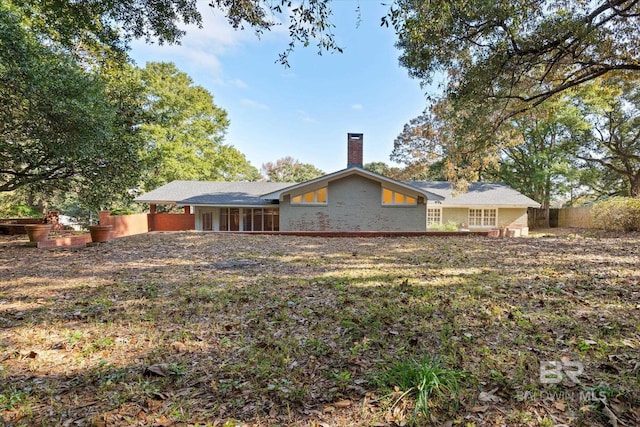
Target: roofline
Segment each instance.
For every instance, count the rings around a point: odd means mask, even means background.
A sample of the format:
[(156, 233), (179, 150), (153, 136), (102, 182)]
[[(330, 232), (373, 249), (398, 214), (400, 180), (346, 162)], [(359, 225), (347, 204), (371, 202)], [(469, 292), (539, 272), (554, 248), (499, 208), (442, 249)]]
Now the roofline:
[(133, 201), (138, 203), (142, 203), (168, 205), (177, 205), (179, 201), (170, 201), (164, 200), (160, 201), (156, 200), (142, 200), (136, 197)]
[(422, 195), (428, 200), (444, 200), (444, 198), (436, 194), (402, 182), (372, 172), (359, 167), (350, 167), (307, 181), (290, 186), (283, 189), (259, 196), (264, 199), (280, 199), (283, 195), (304, 187), (320, 182), (325, 181), (329, 182), (345, 176), (356, 174), (361, 176), (368, 177), (383, 183), (388, 183)]

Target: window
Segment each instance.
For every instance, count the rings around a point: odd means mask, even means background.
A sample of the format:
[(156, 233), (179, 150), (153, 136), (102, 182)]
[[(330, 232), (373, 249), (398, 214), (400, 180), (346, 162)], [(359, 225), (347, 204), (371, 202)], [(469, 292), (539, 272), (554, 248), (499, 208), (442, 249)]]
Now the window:
[(497, 222), (497, 209), (469, 209), (469, 226), (484, 227), (496, 226)]
[(386, 188), (382, 188), (382, 205), (416, 205), (418, 201), (414, 197), (398, 192)]
[(291, 204), (326, 204), (328, 199), (327, 198), (327, 187), (324, 187), (317, 190), (305, 193), (300, 195), (292, 196), (291, 200)]
[[(272, 208), (242, 208), (242, 231), (279, 231), (279, 210)], [(235, 222), (239, 220), (240, 215), (235, 213), (239, 208), (222, 208), (220, 211), (220, 231), (238, 231), (240, 224)]]
[(212, 213), (210, 212), (203, 212), (201, 217), (202, 223), (202, 230), (206, 231), (210, 231), (213, 230), (213, 226)]
[(427, 211), (427, 226), (438, 225), (442, 224), (442, 212), (441, 208), (428, 208)]
[(239, 231), (240, 213), (238, 208), (220, 208), (220, 212), (219, 231)]

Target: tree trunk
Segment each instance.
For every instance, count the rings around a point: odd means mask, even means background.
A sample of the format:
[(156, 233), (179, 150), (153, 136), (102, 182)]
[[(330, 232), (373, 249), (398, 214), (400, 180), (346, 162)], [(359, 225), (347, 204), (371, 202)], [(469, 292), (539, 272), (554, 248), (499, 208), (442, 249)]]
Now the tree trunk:
[(638, 174), (638, 175), (630, 177), (629, 176), (630, 182), (630, 196), (633, 197), (640, 197), (640, 174)]

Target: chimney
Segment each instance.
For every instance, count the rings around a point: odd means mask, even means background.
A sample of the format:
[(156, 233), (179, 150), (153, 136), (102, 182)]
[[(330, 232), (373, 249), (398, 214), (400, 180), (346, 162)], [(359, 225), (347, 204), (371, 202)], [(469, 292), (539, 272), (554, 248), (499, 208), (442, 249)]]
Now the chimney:
[(357, 167), (362, 168), (363, 166), (363, 133), (348, 133), (348, 157), (347, 168)]

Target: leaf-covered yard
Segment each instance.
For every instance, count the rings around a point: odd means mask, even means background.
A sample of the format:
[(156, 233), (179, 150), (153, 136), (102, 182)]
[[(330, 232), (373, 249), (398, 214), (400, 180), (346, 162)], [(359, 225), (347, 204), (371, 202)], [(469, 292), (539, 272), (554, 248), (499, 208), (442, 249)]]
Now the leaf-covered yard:
[[(261, 425), (334, 426), (455, 425), (467, 426), (640, 425), (640, 234), (615, 237), (571, 235), (515, 239), (467, 237), (371, 238), (326, 238), (206, 234), (191, 232), (144, 235), (114, 240), (104, 245), (74, 250), (36, 250), (11, 242), (0, 243), (0, 415), (6, 425)], [(426, 407), (415, 404), (424, 384), (402, 384), (394, 374), (411, 365), (439, 368), (445, 385), (428, 396)], [(562, 376), (541, 376), (540, 364)], [(455, 377), (458, 388), (445, 380), (449, 374)], [(554, 368), (544, 362), (559, 361)]]

